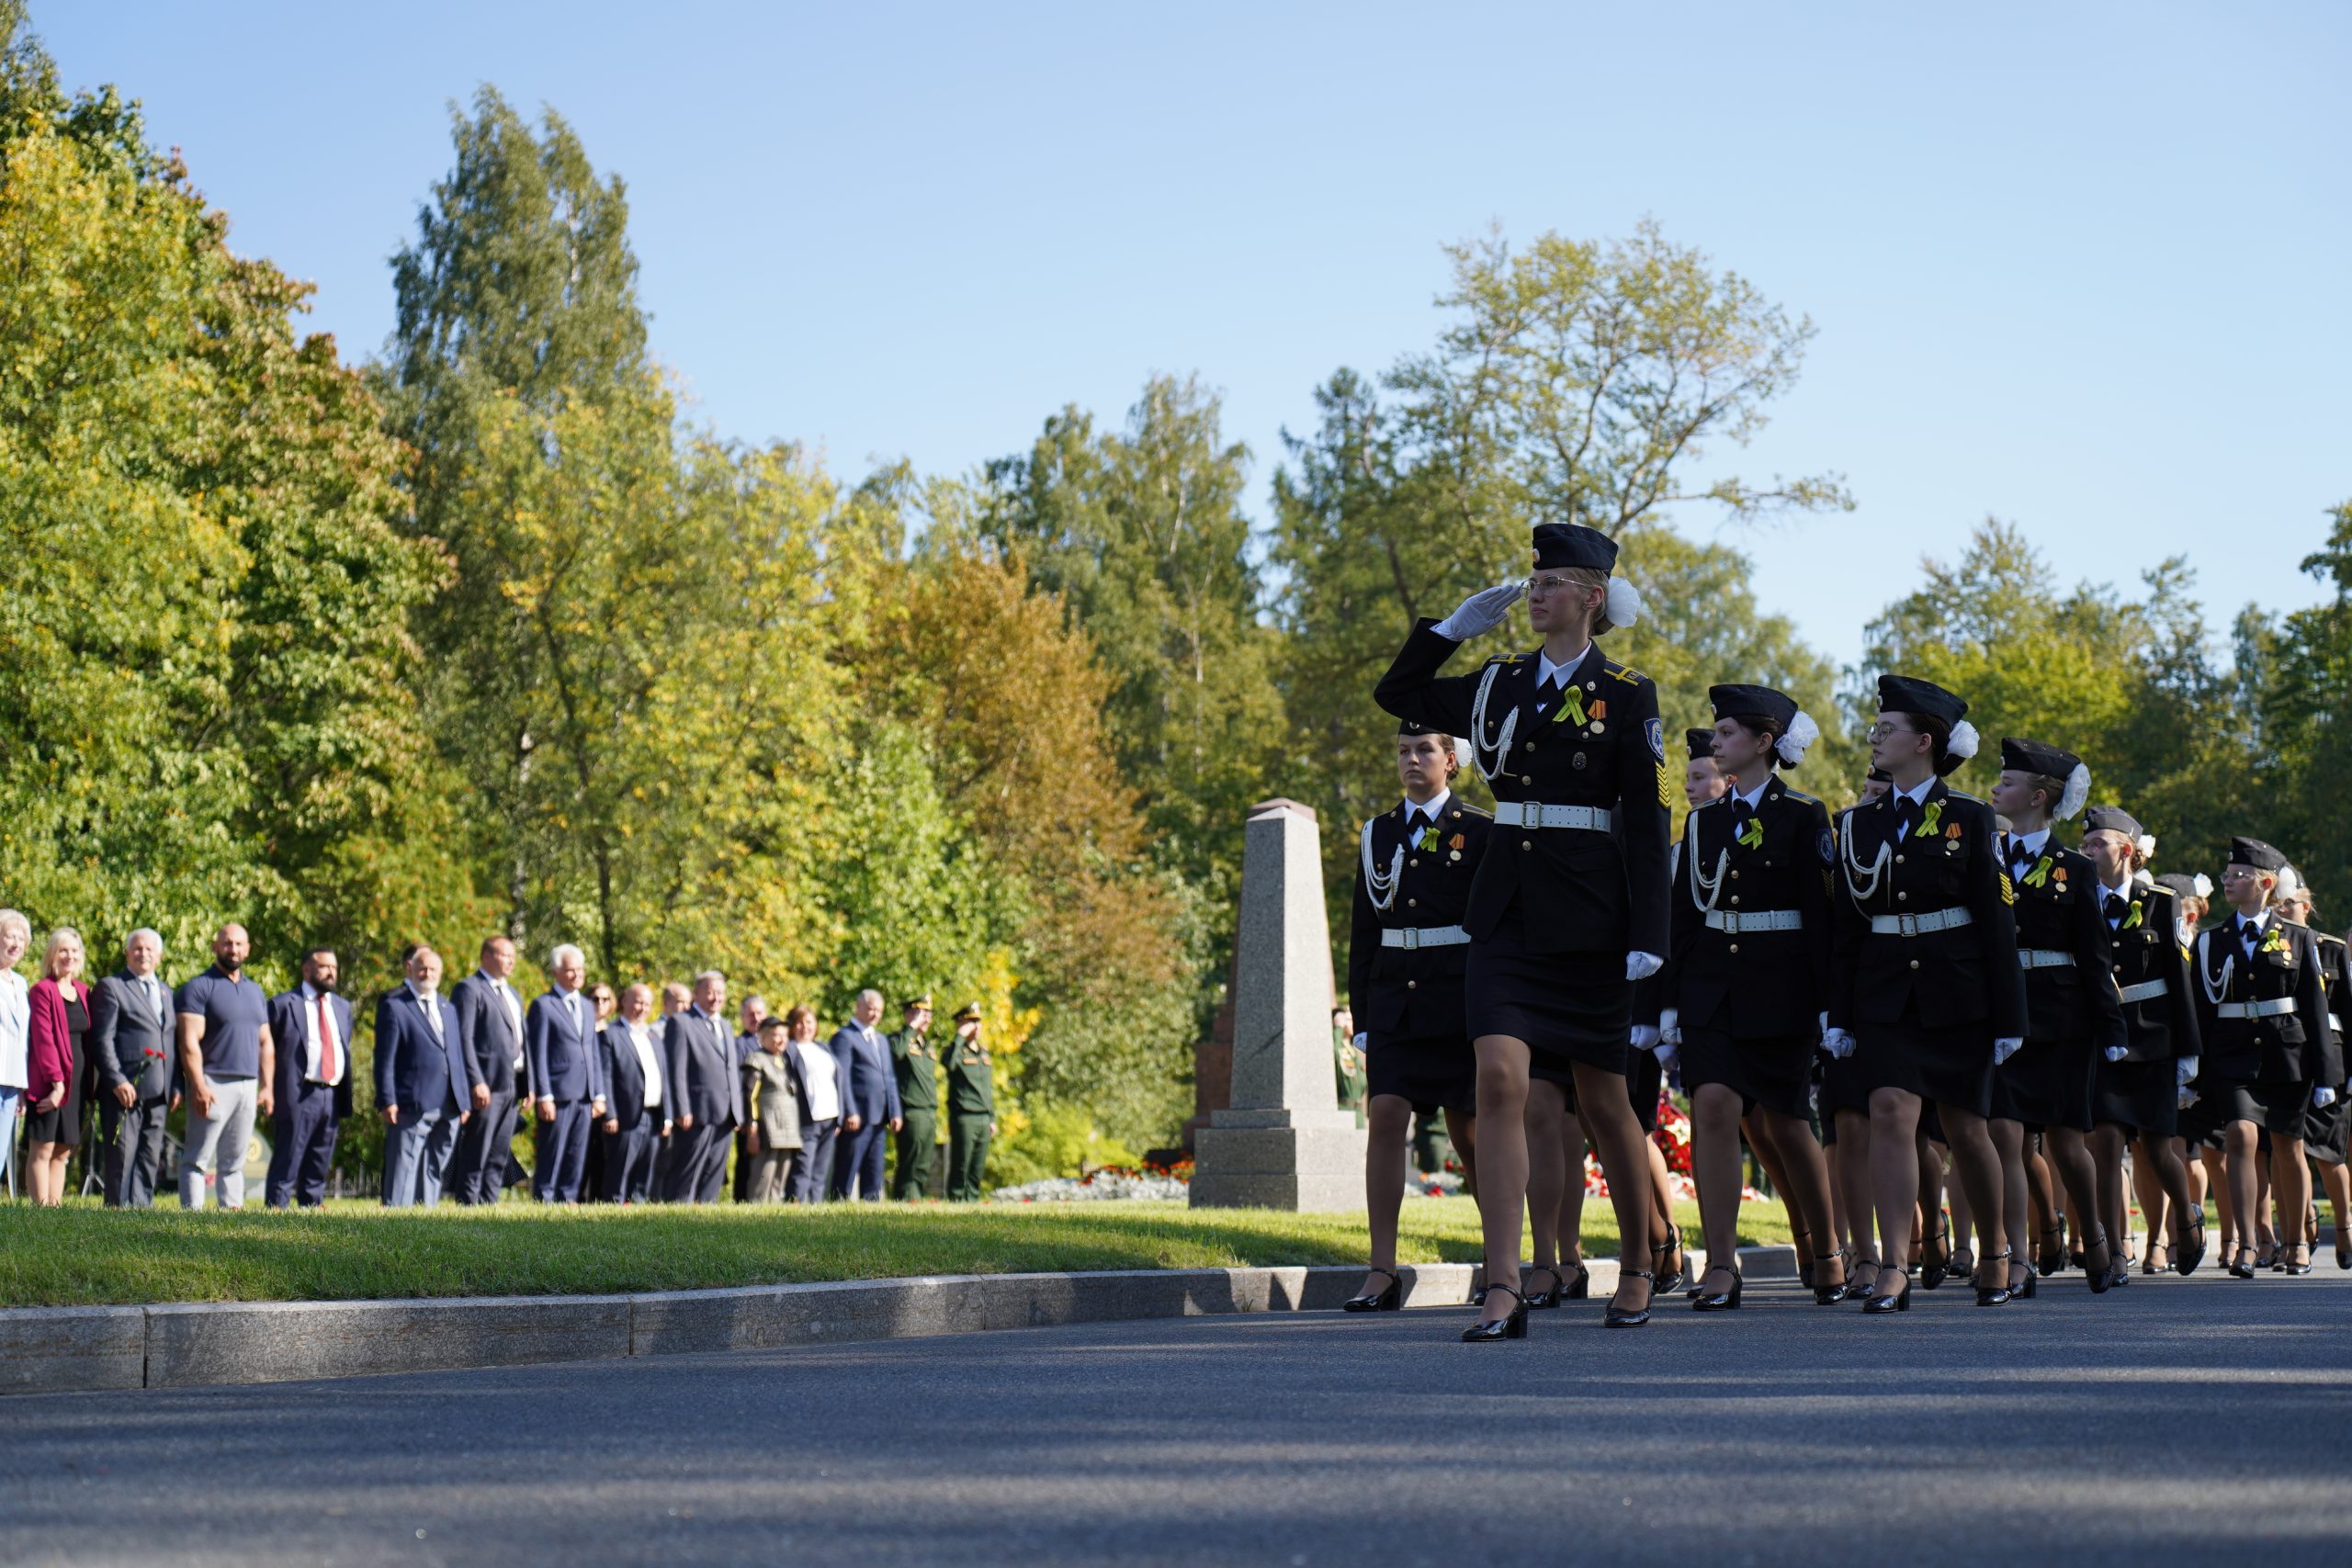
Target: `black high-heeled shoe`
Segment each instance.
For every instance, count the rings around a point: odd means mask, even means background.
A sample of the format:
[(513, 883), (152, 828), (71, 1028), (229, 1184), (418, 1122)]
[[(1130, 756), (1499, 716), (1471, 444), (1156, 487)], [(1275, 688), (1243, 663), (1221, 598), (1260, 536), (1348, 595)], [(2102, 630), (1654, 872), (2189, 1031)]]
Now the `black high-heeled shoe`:
[[(1814, 1286), (1814, 1275), (1818, 1258), (1800, 1257), (1797, 1269), (1797, 1276), (1802, 1286), (1811, 1290)], [(1810, 1230), (1792, 1231), (1792, 1245), (1801, 1243), (1809, 1244), (1811, 1237)], [(1810, 1252), (1808, 1245), (1798, 1248), (1804, 1252)]]
[[(2256, 1271), (2267, 1270), (2276, 1268), (2281, 1250), (2275, 1239), (2256, 1248), (2253, 1265)], [(2267, 1255), (2262, 1248), (2267, 1247)]]
[(2336, 1264), (2340, 1270), (2352, 1270), (2352, 1246), (2348, 1246), (2344, 1227), (2338, 1226), (2334, 1247)]
[(1401, 1278), (1393, 1270), (1374, 1266), (1368, 1269), (1368, 1272), (1385, 1276), (1388, 1281), (1387, 1285), (1376, 1293), (1357, 1295), (1343, 1302), (1342, 1311), (1352, 1313), (1396, 1311), (1401, 1308)]
[(1950, 1272), (1951, 1255), (1950, 1245), (1951, 1230), (1948, 1224), (1939, 1229), (1933, 1240), (1940, 1245), (1941, 1258), (1936, 1258), (1931, 1255), (1939, 1248), (1931, 1246), (1928, 1250), (1929, 1256), (1924, 1258), (1918, 1282), (1921, 1288), (1932, 1291), (1942, 1283)]
[[(2142, 1275), (2154, 1275), (2165, 1271), (2170, 1265), (2171, 1248), (2165, 1244), (2150, 1241), (2145, 1247), (2139, 1270)], [(2165, 1250), (2167, 1256), (2165, 1264), (2158, 1264), (2154, 1256), (2157, 1250)]]
[[(1874, 1258), (1858, 1256), (1851, 1266), (1847, 1289), (1847, 1299), (1866, 1303), (1883, 1270), (1883, 1265)], [(1863, 1267), (1873, 1270), (1870, 1280), (1867, 1283), (1859, 1278), (1859, 1272)]]
[(1657, 1291), (1657, 1277), (1651, 1270), (1625, 1269), (1620, 1269), (1620, 1278), (1640, 1278), (1651, 1281), (1651, 1303), (1637, 1309), (1623, 1309), (1612, 1301), (1606, 1310), (1604, 1320), (1605, 1326), (1611, 1328), (1628, 1328), (1641, 1326), (1649, 1322)]
[(1864, 1303), (1864, 1312), (1870, 1315), (1901, 1312), (1907, 1313), (1912, 1289), (1912, 1283), (1908, 1269), (1894, 1265), (1887, 1265), (1882, 1269), (1878, 1281), (1883, 1287), (1885, 1272), (1901, 1272), (1905, 1277), (1904, 1286), (1898, 1294), (1877, 1293), (1871, 1296)]
[(1988, 1254), (1984, 1260), (1984, 1265), (2000, 1265), (2000, 1284), (1989, 1287), (1978, 1282), (1974, 1285), (1975, 1304), (1980, 1307), (1990, 1307), (2007, 1304), (2015, 1299), (2015, 1292), (2009, 1284), (2009, 1271), (2007, 1266), (2013, 1255), (2013, 1249), (2005, 1248), (1996, 1253)]
[(1693, 1310), (1701, 1312), (1716, 1312), (1740, 1309), (1744, 1279), (1737, 1268), (1712, 1263), (1702, 1279), (1702, 1288), (1706, 1278), (1719, 1271), (1729, 1275), (1732, 1282), (1728, 1292), (1702, 1293), (1690, 1303)]
[(1528, 1303), (1521, 1292), (1507, 1285), (1493, 1283), (1487, 1287), (1487, 1293), (1501, 1292), (1514, 1297), (1514, 1307), (1505, 1318), (1487, 1322), (1483, 1321), (1463, 1331), (1460, 1337), (1464, 1342), (1477, 1343), (1526, 1338)]
[(2226, 1269), (2226, 1272), (2233, 1278), (2251, 1280), (2256, 1276), (2254, 1259), (2255, 1248), (2242, 1245), (2236, 1250)]
[(1529, 1275), (1539, 1272), (1551, 1275), (1553, 1282), (1549, 1289), (1527, 1292), (1526, 1301), (1529, 1310), (1554, 1310), (1559, 1306), (1566, 1276), (1556, 1264), (1532, 1265)]
[[(2062, 1224), (2052, 1224), (2041, 1228), (2042, 1245), (2036, 1261), (2038, 1274), (2047, 1276), (2063, 1271), (2067, 1256)], [(2051, 1246), (2049, 1240), (2053, 1235), (2059, 1238), (2058, 1246)]]
[(1846, 1299), (1849, 1292), (1851, 1273), (1846, 1250), (1841, 1247), (1829, 1256), (1838, 1258), (1841, 1279), (1834, 1284), (1815, 1283), (1812, 1286), (1815, 1305), (1834, 1305)]
[(2184, 1277), (2192, 1274), (2204, 1258), (2207, 1248), (2205, 1216), (2201, 1205), (2194, 1211), (2193, 1240), (2185, 1240), (2173, 1247), (2173, 1266), (2177, 1273)]
[[(2308, 1277), (2312, 1271), (2312, 1265), (2307, 1258), (2301, 1262), (2282, 1261), (2281, 1271), (2290, 1277)], [(2299, 1244), (2294, 1250), (2302, 1251), (2307, 1250)]]
[(2010, 1259), (2011, 1269), (2023, 1269), (2025, 1277), (2021, 1283), (2012, 1280), (2008, 1286), (2013, 1299), (2023, 1300), (2038, 1299), (2039, 1292), (2038, 1283), (2040, 1276), (2039, 1270), (2031, 1261), (2014, 1258)]
[(1562, 1292), (1562, 1300), (1588, 1300), (1589, 1295), (1589, 1271), (1583, 1261), (1579, 1260), (1573, 1279), (1568, 1280)]
[[(2115, 1252), (2100, 1226), (2086, 1243), (2082, 1266), (2092, 1293), (2097, 1294), (2107, 1292), (2115, 1283), (2116, 1263)], [(2093, 1252), (2107, 1251), (2107, 1260), (2095, 1269), (2090, 1266), (2088, 1259)]]
[(1669, 1293), (1683, 1287), (1686, 1280), (1687, 1259), (1683, 1258), (1682, 1237), (1677, 1225), (1669, 1225), (1669, 1242), (1649, 1247), (1653, 1256), (1671, 1259), (1676, 1265), (1670, 1269), (1662, 1266), (1655, 1272), (1645, 1276), (1654, 1280), (1653, 1294)]

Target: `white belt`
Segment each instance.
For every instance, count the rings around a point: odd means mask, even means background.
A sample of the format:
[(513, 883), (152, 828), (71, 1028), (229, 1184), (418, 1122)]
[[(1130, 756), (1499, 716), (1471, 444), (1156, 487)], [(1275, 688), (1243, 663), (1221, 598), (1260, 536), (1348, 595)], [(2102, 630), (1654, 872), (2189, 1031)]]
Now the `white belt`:
[(2290, 997), (2248, 1002), (2227, 1002), (2217, 1004), (2217, 1016), (2223, 1019), (2253, 1019), (2290, 1015), (2295, 1010), (2296, 1001)]
[(2127, 1005), (2167, 995), (2169, 990), (2168, 982), (2161, 977), (2120, 988), (2120, 1000)]
[(1973, 922), (1973, 913), (1965, 907), (1956, 907), (1924, 914), (1880, 915), (1871, 917), (1871, 929), (1874, 934), (1911, 937), (1966, 926)]
[(1529, 829), (1563, 828), (1605, 832), (1611, 830), (1612, 813), (1607, 808), (1519, 802), (1498, 802), (1493, 817), (1498, 825)]
[(1749, 912), (1711, 910), (1706, 913), (1705, 924), (1710, 928), (1735, 935), (1754, 931), (1801, 931), (1804, 922), (1801, 911), (1791, 910)]
[(1381, 945), (1385, 948), (1394, 948), (1410, 951), (1425, 948), (1466, 945), (1471, 940), (1469, 934), (1459, 925), (1432, 928), (1391, 928), (1381, 931)]
[(2027, 970), (2074, 966), (2077, 961), (2072, 953), (2052, 950), (2020, 949), (2018, 953), (2021, 966)]

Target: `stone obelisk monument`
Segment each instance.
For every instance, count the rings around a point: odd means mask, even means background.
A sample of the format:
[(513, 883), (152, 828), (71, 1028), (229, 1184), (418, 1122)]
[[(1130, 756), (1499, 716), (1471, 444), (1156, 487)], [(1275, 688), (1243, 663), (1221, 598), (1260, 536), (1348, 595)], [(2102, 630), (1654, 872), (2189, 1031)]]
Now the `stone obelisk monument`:
[(1246, 825), (1236, 966), (1235, 1016), (1230, 1105), (1215, 1111), (1195, 1136), (1195, 1169), (1189, 1200), (1196, 1207), (1263, 1207), (1295, 1211), (1334, 1211), (1362, 1206), (1366, 1134), (1338, 1105), (1331, 1034), (1333, 979), (1316, 815), (1310, 807), (1279, 798), (1252, 807)]

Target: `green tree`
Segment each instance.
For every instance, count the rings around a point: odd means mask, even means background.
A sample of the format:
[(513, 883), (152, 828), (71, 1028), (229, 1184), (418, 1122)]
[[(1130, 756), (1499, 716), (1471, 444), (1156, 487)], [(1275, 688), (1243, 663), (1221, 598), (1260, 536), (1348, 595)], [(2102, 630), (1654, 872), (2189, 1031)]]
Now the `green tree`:
[(2352, 500), (2332, 508), (2325, 544), (2302, 560), (2301, 570), (2333, 589), (2333, 597), (2321, 604), (2285, 615), (2275, 631), (2258, 621), (2245, 629), (2261, 652), (2249, 649), (2245, 663), (2262, 662), (2258, 690), (2261, 756), (2258, 772), (2249, 782), (2262, 813), (2244, 818), (2259, 837), (2267, 831), (2311, 881), (2323, 919), (2339, 931), (2352, 916), (2352, 830), (2340, 806), (2341, 782), (2352, 774), (2352, 714), (2347, 714), (2346, 694), (2352, 689)]

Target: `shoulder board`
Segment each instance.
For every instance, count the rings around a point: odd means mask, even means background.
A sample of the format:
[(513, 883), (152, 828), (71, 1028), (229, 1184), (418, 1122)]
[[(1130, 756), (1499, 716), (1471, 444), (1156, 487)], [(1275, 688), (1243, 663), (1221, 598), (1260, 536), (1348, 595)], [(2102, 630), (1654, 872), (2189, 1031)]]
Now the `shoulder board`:
[(2138, 892), (2153, 900), (2169, 900), (2176, 899), (2177, 896), (2173, 888), (2160, 884), (2152, 883), (2142, 886)]
[(1526, 656), (1516, 653), (1500, 653), (1488, 656), (1485, 662), (1487, 665), (1502, 665), (1507, 666), (1515, 665), (1523, 661)]
[(1782, 790), (1785, 798), (1805, 804), (1820, 804), (1817, 798), (1804, 793), (1783, 785)]
[(1603, 671), (1623, 682), (1636, 684), (1644, 682), (1648, 679), (1637, 671), (1603, 657)]
[(1473, 805), (1458, 804), (1449, 808), (1449, 817), (1460, 817), (1470, 820), (1492, 822), (1492, 814)]
[(2344, 939), (2324, 932), (2314, 932), (2314, 942), (2323, 948), (2336, 947), (2345, 947), (2346, 944)]
[(1709, 807), (1719, 804), (1732, 797), (1728, 795), (1714, 797), (1690, 808), (1690, 814), (1695, 814)]

